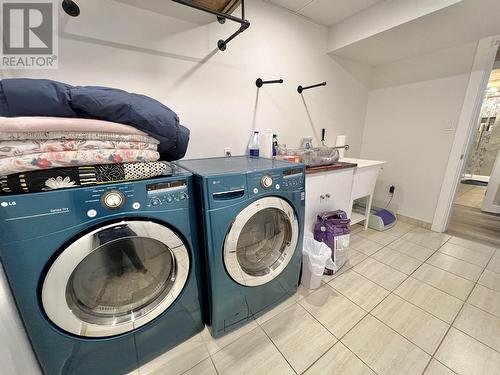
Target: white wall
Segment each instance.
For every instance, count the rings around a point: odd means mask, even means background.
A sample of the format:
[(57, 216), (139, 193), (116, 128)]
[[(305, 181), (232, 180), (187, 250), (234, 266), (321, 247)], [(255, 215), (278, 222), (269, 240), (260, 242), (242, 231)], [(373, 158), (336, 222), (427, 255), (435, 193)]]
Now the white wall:
[[(238, 26), (231, 22), (221, 25), (216, 22), (205, 25), (188, 22), (113, 1), (80, 0), (81, 16), (75, 19), (64, 16), (60, 23), (59, 69), (52, 71), (3, 71), (3, 77), (25, 77), (48, 78), (74, 84), (111, 86), (152, 96), (178, 112), (183, 123), (191, 129), (192, 135), (187, 157), (222, 156), (224, 147), (231, 147), (234, 155), (244, 153), (252, 129), (272, 128), (278, 133), (280, 141), (290, 146), (298, 146), (301, 136), (307, 135), (317, 136), (323, 127), (327, 128), (327, 142), (333, 145), (336, 135), (347, 134), (351, 147), (350, 156), (359, 156), (367, 99), (367, 89), (325, 53), (328, 36), (328, 29), (259, 0), (247, 1), (247, 16), (252, 26), (231, 42), (225, 52), (215, 51), (217, 39), (228, 37)], [(259, 77), (266, 79), (284, 78), (285, 84), (264, 86), (258, 95), (254, 82)], [(328, 86), (304, 92), (304, 101), (295, 89), (300, 84), (312, 84), (327, 80)]]
[[(400, 214), (428, 222), (432, 222), (448, 159), (470, 74), (464, 74), (395, 86), (370, 91), (361, 157), (388, 161), (380, 175), (376, 188), (375, 197), (376, 203), (385, 205), (389, 200), (388, 189), (393, 183), (396, 187), (396, 193), (390, 206)], [(410, 69), (407, 74), (413, 74)]]

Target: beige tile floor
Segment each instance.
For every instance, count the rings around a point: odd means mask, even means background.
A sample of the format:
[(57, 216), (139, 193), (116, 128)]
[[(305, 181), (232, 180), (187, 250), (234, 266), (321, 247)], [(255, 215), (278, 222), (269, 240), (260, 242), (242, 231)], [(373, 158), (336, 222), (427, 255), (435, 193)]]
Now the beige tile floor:
[(447, 374), (500, 374), (500, 250), (444, 234), (438, 234), (399, 222), (390, 233), (356, 232), (352, 237), (353, 244), (348, 264), (339, 275), (324, 278), (324, 283), (318, 290), (310, 291), (300, 287), (297, 294), (258, 319), (222, 338), (213, 339), (206, 330), (140, 369), (139, 374), (194, 375), (273, 374), (384, 374), (424, 374), (428, 375)]
[(454, 203), (460, 205), (477, 208), (480, 208), (482, 204), (486, 192), (487, 186), (479, 186), (463, 184), (460, 184)]

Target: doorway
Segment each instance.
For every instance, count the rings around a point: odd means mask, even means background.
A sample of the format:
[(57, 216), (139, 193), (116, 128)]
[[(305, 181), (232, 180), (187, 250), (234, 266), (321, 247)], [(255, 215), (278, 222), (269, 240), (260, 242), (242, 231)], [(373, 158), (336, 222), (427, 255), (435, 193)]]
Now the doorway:
[(479, 119), (479, 125), (473, 136), (463, 171), (461, 175), (457, 192), (454, 199), (447, 231), (452, 234), (478, 241), (487, 242), (500, 247), (500, 214), (497, 208), (498, 203), (488, 197), (496, 195), (499, 188), (498, 181), (499, 176), (495, 176), (500, 172), (500, 52), (496, 58), (495, 64), (490, 76)]

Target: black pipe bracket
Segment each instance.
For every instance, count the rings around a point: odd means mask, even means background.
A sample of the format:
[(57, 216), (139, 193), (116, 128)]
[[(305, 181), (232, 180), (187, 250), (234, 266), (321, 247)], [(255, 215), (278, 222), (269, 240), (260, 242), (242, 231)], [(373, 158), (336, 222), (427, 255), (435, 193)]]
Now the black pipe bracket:
[(272, 80), (264, 81), (260, 78), (258, 78), (255, 83), (258, 88), (259, 88), (266, 84), (273, 84), (277, 83), (281, 84), (284, 82), (283, 79), (276, 80)]
[(244, 0), (241, 0), (241, 18), (236, 17), (222, 12), (217, 11), (195, 3), (191, 0), (171, 0), (180, 4), (208, 13), (215, 15), (219, 23), (223, 24), (227, 20), (229, 20), (240, 24), (239, 30), (237, 30), (230, 36), (224, 40), (220, 39), (217, 43), (218, 50), (225, 51), (229, 42), (230, 42), (237, 36), (243, 32), (250, 27), (250, 22), (245, 19), (245, 9)]
[(297, 88), (298, 93), (300, 94), (305, 90), (306, 90), (322, 86), (326, 86), (327, 84), (327, 82), (323, 82), (321, 83), (309, 86), (304, 87), (300, 85)]

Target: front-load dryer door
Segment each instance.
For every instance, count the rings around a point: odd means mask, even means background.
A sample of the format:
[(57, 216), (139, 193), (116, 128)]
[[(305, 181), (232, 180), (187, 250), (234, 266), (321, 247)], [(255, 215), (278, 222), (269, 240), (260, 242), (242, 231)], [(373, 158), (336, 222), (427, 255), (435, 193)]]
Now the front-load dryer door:
[(228, 232), (224, 244), (224, 261), (226, 269), (232, 279), (244, 286), (256, 286), (264, 284), (276, 278), (286, 267), (292, 258), (297, 244), (299, 232), (298, 219), (292, 206), (286, 200), (276, 197), (266, 197), (258, 200), (249, 205), (238, 214)]
[(42, 290), (42, 304), (47, 315), (54, 324), (67, 332), (84, 337), (106, 337), (128, 332), (146, 324), (161, 314), (176, 300), (186, 283), (189, 271), (189, 255), (184, 243), (178, 235), (165, 226), (150, 221), (124, 221), (104, 226), (81, 237), (64, 249), (51, 266), (44, 280)]

